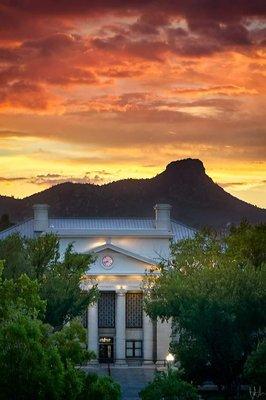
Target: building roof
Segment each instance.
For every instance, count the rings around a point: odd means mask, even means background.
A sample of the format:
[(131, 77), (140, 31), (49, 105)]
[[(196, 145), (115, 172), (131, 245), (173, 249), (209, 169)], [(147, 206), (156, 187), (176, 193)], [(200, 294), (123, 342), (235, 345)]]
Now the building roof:
[[(70, 234), (75, 232), (83, 233), (83, 235), (89, 234), (97, 231), (98, 234), (108, 235), (110, 233), (114, 231), (123, 233), (123, 231), (128, 232), (130, 231), (138, 233), (152, 232), (156, 233), (157, 231), (155, 227), (154, 219), (138, 218), (49, 218), (50, 231), (58, 234), (62, 233), (65, 234), (69, 231)], [(12, 234), (18, 233), (22, 236), (31, 238), (34, 237), (34, 227), (33, 218), (20, 223), (0, 232), (0, 239), (3, 239)], [(173, 239), (176, 241), (194, 236), (195, 230), (172, 219), (171, 224)]]

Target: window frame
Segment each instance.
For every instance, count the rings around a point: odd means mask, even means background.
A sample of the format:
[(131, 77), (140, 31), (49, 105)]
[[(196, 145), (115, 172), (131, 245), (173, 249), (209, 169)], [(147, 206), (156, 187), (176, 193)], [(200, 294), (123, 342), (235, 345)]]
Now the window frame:
[[(126, 317), (126, 328), (129, 329), (142, 329), (143, 327), (143, 292), (127, 292), (125, 301), (126, 300), (125, 304), (126, 312), (125, 319)], [(136, 294), (140, 296), (141, 298), (141, 316), (140, 320), (141, 320), (140, 324), (137, 326), (130, 326), (128, 323), (128, 301), (129, 295), (133, 295), (131, 294)]]
[[(133, 359), (139, 359), (143, 358), (143, 342), (142, 340), (138, 340), (132, 339), (134, 340), (128, 339), (130, 340), (126, 340), (125, 348), (126, 358)], [(127, 354), (127, 350), (132, 350), (132, 356), (128, 356)], [(135, 353), (136, 350), (140, 350), (140, 356), (136, 356)], [(136, 348), (136, 343), (139, 343), (140, 345), (141, 346)], [(132, 343), (132, 348), (130, 347), (129, 349), (128, 344), (131, 343)]]
[(114, 310), (113, 321), (113, 325), (111, 326), (104, 326), (99, 324), (100, 318), (100, 310), (99, 303), (100, 299), (98, 299), (98, 305), (97, 303), (98, 313), (98, 329), (114, 329), (116, 326), (116, 292), (114, 291), (109, 290), (105, 291), (100, 291), (100, 297), (102, 293), (103, 294), (112, 294), (113, 298)]

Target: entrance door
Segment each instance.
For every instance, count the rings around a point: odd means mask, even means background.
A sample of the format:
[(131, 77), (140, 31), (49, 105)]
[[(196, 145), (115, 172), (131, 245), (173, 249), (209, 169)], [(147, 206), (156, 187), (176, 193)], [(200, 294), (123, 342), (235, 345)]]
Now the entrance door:
[(99, 362), (102, 363), (113, 363), (113, 338), (111, 337), (100, 337), (99, 342)]

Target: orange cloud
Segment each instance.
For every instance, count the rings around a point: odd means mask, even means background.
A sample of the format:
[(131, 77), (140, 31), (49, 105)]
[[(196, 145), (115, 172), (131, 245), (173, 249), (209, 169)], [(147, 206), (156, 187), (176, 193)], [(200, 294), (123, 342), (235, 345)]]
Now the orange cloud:
[[(215, 165), (215, 171), (230, 162), (231, 175), (240, 168), (240, 164), (262, 163), (265, 159), (265, 102), (266, 84), (265, 51), (265, 31), (261, 23), (266, 14), (260, 0), (235, 2), (215, 1), (169, 1), (104, 1), (65, 0), (51, 1), (22, 0), (18, 2), (0, 2), (0, 135), (1, 139), (0, 160), (3, 193), (23, 193), (31, 191), (66, 180), (89, 181), (99, 175), (104, 181), (110, 178), (96, 173), (88, 177), (85, 173), (87, 167), (100, 170), (106, 167), (113, 178), (117, 167), (127, 172), (118, 177), (146, 175), (144, 165), (150, 165), (149, 174), (156, 172), (172, 159), (187, 157), (201, 158), (209, 165)], [(12, 181), (14, 173), (7, 168), (16, 165), (18, 181)], [(229, 175), (227, 182), (234, 182)]]

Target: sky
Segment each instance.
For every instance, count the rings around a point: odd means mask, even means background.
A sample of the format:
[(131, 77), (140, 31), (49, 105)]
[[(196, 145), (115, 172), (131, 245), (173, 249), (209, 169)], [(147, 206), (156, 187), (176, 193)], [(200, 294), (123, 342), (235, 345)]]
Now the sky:
[(266, 113), (266, 4), (264, 0), (165, 0), (161, 1), (147, 0), (0, 0), (0, 195), (23, 197), (65, 181), (100, 184), (124, 178), (151, 177), (162, 171), (169, 162), (189, 157), (202, 159), (209, 176), (231, 194), (260, 207), (266, 207)]

